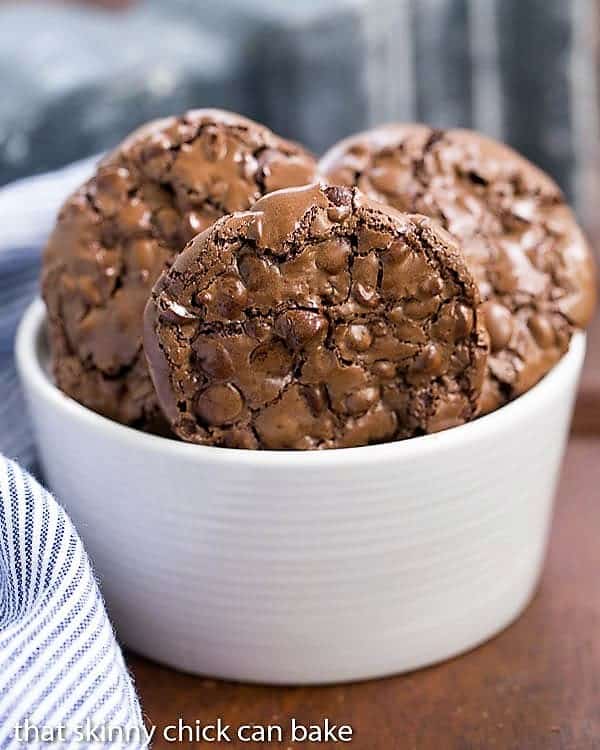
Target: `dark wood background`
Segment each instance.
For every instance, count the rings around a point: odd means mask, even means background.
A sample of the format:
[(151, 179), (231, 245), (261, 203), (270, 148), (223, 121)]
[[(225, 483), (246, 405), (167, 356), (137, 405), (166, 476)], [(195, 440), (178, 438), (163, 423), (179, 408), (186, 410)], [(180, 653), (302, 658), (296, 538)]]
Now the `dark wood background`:
[[(332, 723), (353, 725), (354, 735), (350, 747), (362, 750), (592, 750), (600, 747), (600, 315), (590, 331), (588, 356), (571, 437), (563, 469), (547, 562), (539, 590), (521, 619), (490, 642), (459, 658), (415, 673), (366, 683), (320, 688), (280, 688), (239, 685), (183, 675), (129, 653), (128, 661), (137, 683), (147, 721), (162, 728), (182, 717), (191, 724), (197, 719), (209, 722), (219, 717), (233, 726), (246, 723), (287, 725), (292, 716), (308, 724), (328, 718)], [(288, 748), (310, 745), (303, 743), (264, 746)], [(158, 739), (154, 745), (155, 749), (174, 746)], [(232, 741), (227, 747), (258, 747)]]

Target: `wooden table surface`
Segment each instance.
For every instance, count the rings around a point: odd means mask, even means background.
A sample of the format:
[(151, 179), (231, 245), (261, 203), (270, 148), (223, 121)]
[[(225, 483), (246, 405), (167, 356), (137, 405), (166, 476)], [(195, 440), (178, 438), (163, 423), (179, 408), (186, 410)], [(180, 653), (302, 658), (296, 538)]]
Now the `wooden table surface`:
[[(306, 724), (318, 724), (326, 718), (332, 723), (353, 726), (352, 749), (370, 750), (600, 750), (600, 317), (595, 323), (574, 426), (562, 474), (548, 558), (539, 590), (530, 606), (516, 623), (486, 644), (465, 655), (434, 667), (402, 676), (358, 684), (318, 688), (270, 688), (218, 682), (180, 674), (131, 654), (127, 657), (140, 694), (147, 721), (160, 729), (182, 718), (186, 723), (223, 721), (235, 727), (245, 723), (288, 725), (292, 716)], [(204, 746), (296, 748), (314, 746), (307, 743), (247, 744), (235, 742)], [(163, 739), (156, 739), (153, 748), (174, 747)], [(194, 747), (189, 742), (177, 746)]]

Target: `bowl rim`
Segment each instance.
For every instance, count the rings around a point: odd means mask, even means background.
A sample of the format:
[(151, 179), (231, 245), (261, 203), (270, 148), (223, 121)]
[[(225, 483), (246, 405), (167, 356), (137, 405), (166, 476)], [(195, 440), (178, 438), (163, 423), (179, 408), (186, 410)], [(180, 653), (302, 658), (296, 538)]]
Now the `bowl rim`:
[(574, 333), (568, 350), (557, 364), (534, 386), (516, 399), (494, 411), (465, 424), (436, 433), (395, 441), (371, 445), (318, 451), (268, 450), (241, 450), (188, 443), (143, 432), (104, 417), (66, 395), (55, 385), (41, 361), (42, 337), (45, 333), (46, 309), (44, 302), (38, 297), (30, 303), (20, 321), (15, 338), (15, 360), (20, 379), (25, 389), (71, 419), (86, 423), (92, 428), (113, 434), (121, 443), (131, 445), (133, 441), (151, 451), (189, 459), (194, 457), (213, 460), (226, 464), (253, 464), (259, 466), (292, 467), (366, 462), (390, 459), (405, 460), (415, 456), (476, 443), (491, 431), (501, 432), (515, 422), (523, 423), (543, 405), (550, 405), (555, 394), (564, 394), (564, 385), (573, 379), (577, 382), (585, 354), (587, 336), (581, 330)]

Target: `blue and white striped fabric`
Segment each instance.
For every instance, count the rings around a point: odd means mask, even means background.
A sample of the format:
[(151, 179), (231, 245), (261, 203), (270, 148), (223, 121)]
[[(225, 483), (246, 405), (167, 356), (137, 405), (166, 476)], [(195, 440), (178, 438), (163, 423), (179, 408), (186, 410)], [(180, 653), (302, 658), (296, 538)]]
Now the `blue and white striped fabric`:
[(17, 381), (12, 354), (15, 328), (24, 308), (36, 292), (40, 250), (64, 196), (90, 172), (91, 162), (82, 163), (54, 175), (37, 178), (0, 190), (0, 749), (80, 747), (145, 748), (147, 743), (139, 704), (81, 540), (64, 510), (20, 465), (4, 456), (16, 457), (22, 465), (36, 469), (35, 452), (22, 398)]

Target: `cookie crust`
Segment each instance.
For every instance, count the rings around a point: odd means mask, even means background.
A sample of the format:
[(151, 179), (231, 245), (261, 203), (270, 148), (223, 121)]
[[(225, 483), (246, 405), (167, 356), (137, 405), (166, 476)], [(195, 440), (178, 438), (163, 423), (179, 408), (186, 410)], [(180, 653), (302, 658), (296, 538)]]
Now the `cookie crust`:
[(145, 312), (144, 346), (159, 399), (173, 430), (185, 440), (202, 444), (255, 449), (317, 449), (346, 447), (401, 439), (461, 424), (476, 416), (486, 366), (487, 346), (477, 287), (454, 240), (425, 217), (404, 214), (371, 201), (354, 188), (312, 186), (275, 192), (259, 200), (251, 211), (224, 217), (188, 245), (156, 284)]
[(283, 187), (313, 181), (316, 161), (301, 147), (278, 137), (265, 127), (233, 113), (216, 110), (197, 110), (147, 124), (131, 135), (100, 163), (96, 174), (65, 202), (43, 259), (42, 288), (48, 312), (54, 374), (58, 386), (74, 399), (112, 419), (148, 430), (163, 432), (165, 427), (142, 352), (142, 313), (155, 280), (190, 239), (224, 214), (249, 208), (262, 194)]
[(491, 351), (482, 404), (485, 413), (531, 388), (566, 353), (573, 330), (587, 326), (596, 304), (596, 278), (592, 254), (572, 212), (552, 179), (509, 147), (477, 133), (460, 129), (441, 131), (417, 124), (386, 126), (353, 136), (334, 146), (320, 161), (320, 173), (333, 183), (358, 187), (371, 197), (403, 211), (420, 212), (434, 219), (456, 237), (478, 282), (491, 341)]

